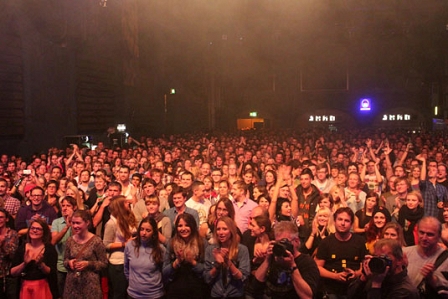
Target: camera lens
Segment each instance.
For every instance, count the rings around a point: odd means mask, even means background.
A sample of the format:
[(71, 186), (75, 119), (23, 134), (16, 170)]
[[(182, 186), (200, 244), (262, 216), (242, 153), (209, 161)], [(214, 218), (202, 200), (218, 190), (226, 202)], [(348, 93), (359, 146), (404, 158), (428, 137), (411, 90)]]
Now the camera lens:
[(373, 257), (369, 262), (369, 267), (372, 273), (378, 273), (376, 274), (383, 273), (388, 265), (390, 265), (389, 260), (383, 257)]

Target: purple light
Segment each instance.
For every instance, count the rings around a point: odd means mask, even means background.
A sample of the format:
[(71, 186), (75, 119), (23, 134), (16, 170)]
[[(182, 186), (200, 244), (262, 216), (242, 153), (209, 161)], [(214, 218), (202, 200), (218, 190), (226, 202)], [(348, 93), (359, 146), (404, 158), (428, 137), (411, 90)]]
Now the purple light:
[(370, 111), (371, 109), (371, 99), (367, 98), (364, 98), (360, 100), (360, 111)]

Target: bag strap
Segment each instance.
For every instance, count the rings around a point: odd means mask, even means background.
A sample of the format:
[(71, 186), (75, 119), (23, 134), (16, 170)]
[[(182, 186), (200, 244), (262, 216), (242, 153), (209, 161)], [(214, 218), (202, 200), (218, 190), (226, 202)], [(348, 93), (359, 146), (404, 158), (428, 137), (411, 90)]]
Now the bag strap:
[(434, 270), (436, 270), (448, 257), (448, 250), (444, 250), (437, 258), (434, 264)]
[[(434, 264), (434, 272), (448, 257), (448, 250), (445, 250), (441, 253), (440, 253), (436, 260)], [(426, 277), (422, 279), (422, 280), (419, 284), (419, 286), (425, 283)]]
[(75, 257), (76, 258), (73, 258), (77, 260), (85, 250), (87, 247), (91, 242), (94, 238), (96, 236), (92, 236), (86, 243), (84, 243), (83, 247), (81, 249)]

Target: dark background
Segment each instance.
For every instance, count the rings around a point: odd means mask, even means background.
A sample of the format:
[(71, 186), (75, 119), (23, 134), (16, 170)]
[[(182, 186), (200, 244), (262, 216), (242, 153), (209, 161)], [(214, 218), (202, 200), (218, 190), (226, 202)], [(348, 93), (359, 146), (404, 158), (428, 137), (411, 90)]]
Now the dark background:
[[(159, 136), (164, 133), (236, 129), (236, 118), (247, 118), (249, 111), (258, 111), (260, 117), (268, 119), (271, 127), (296, 127), (299, 116), (321, 111), (340, 111), (352, 117), (359, 126), (371, 126), (383, 112), (410, 109), (430, 123), (435, 105), (439, 106), (439, 118), (445, 119), (448, 114), (447, 97), (448, 1), (380, 0), (165, 0), (109, 0), (104, 3), (96, 0), (0, 0), (0, 149), (4, 152), (26, 154), (52, 146), (62, 146), (64, 135), (87, 134), (105, 137), (106, 128), (126, 122), (131, 135)], [(370, 117), (358, 116), (356, 111), (360, 97), (371, 97), (374, 101), (374, 110)], [(170, 95), (170, 88), (176, 88), (176, 95)]]

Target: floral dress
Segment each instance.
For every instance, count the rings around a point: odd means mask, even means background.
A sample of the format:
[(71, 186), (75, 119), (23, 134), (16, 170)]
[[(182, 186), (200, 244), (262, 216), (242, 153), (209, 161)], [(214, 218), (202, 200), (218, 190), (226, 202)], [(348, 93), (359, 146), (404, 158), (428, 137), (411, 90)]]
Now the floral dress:
[[(101, 270), (107, 267), (107, 261), (106, 250), (101, 239), (97, 236), (93, 236), (94, 240), (90, 240), (83, 244), (78, 243), (71, 237), (67, 240), (64, 258), (64, 265), (67, 269), (68, 272), (65, 285), (64, 294), (69, 298), (74, 299), (78, 298), (83, 299), (89, 298), (94, 299), (102, 299), (102, 293), (100, 281), (100, 274)], [(89, 265), (86, 270), (79, 272), (70, 269), (69, 265), (69, 261), (75, 258), (80, 261), (89, 261)], [(82, 250), (81, 256), (77, 257), (78, 253)], [(87, 244), (85, 249), (82, 248)]]

